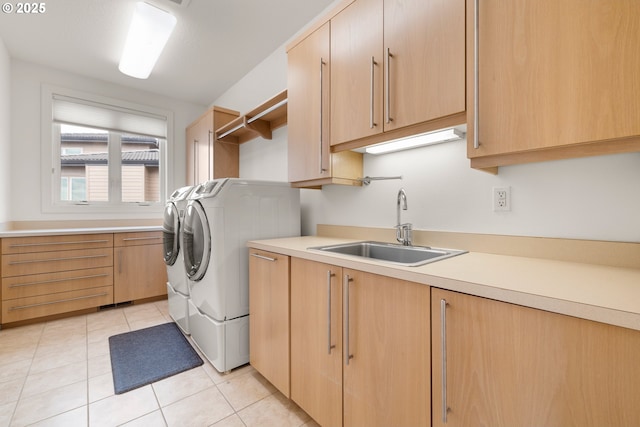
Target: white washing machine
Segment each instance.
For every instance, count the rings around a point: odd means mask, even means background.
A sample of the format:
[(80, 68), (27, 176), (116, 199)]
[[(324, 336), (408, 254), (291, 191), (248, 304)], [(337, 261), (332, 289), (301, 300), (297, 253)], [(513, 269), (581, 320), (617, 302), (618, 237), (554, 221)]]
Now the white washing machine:
[(225, 372), (249, 362), (249, 318), (248, 249), (245, 244), (248, 240), (300, 236), (300, 211), (299, 190), (290, 187), (288, 183), (225, 178), (206, 182), (192, 192), (186, 209), (183, 228), (184, 261), (189, 283), (189, 327), (193, 341), (218, 371)]
[(189, 335), (188, 310), (189, 291), (187, 275), (185, 270), (183, 250), (181, 246), (182, 223), (189, 196), (194, 188), (192, 185), (174, 190), (167, 202), (164, 212), (163, 230), (164, 260), (166, 265), (168, 278), (167, 286), (169, 313), (175, 322), (185, 334)]

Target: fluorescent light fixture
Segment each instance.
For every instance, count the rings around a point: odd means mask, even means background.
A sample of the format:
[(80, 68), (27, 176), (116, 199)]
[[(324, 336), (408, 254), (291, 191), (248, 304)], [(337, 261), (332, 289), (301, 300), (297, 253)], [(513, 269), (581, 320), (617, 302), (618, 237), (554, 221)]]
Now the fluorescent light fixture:
[(382, 154), (390, 152), (404, 150), (429, 145), (458, 140), (464, 138), (465, 133), (456, 129), (451, 128), (445, 130), (427, 133), (407, 138), (399, 139), (371, 146), (365, 149), (366, 152), (372, 154)]
[(176, 24), (176, 18), (167, 12), (144, 2), (137, 2), (122, 56), (119, 65), (119, 70), (123, 73), (132, 77), (143, 79), (148, 78), (153, 68)]

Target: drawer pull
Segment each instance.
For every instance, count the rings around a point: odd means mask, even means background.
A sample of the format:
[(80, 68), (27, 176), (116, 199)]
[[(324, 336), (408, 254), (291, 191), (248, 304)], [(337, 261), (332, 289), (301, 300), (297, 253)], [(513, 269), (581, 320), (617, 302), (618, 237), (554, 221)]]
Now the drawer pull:
[(110, 275), (106, 274), (97, 274), (95, 275), (90, 275), (73, 277), (67, 278), (53, 279), (35, 282), (24, 283), (16, 284), (9, 285), (9, 288), (16, 288), (44, 284), (62, 282), (76, 280), (90, 279), (92, 278), (107, 277)]
[(160, 236), (156, 236), (152, 237), (143, 237), (127, 238), (123, 238), (122, 241), (132, 241), (151, 240), (160, 240), (163, 238)]
[(85, 259), (93, 259), (98, 258), (107, 257), (107, 255), (95, 255), (91, 256), (83, 256), (73, 257), (61, 258), (41, 259), (31, 260), (17, 261), (13, 261), (9, 262), (9, 266), (10, 265), (31, 264), (32, 263), (55, 262), (60, 261), (67, 261)]
[(31, 308), (48, 305), (58, 304), (60, 303), (69, 302), (105, 296), (109, 294), (106, 292), (103, 293), (73, 298), (69, 298), (67, 299), (40, 303), (21, 306), (10, 307), (8, 311), (14, 311)]
[(277, 261), (277, 258), (274, 258), (265, 256), (255, 253), (251, 253), (251, 257), (252, 255), (253, 257), (268, 261), (273, 262)]
[(32, 247), (45, 246), (59, 245), (80, 244), (86, 244), (105, 243), (109, 243), (109, 240), (86, 240), (82, 241), (72, 241), (56, 242), (52, 242), (44, 243), (46, 242), (34, 243), (10, 244), (9, 247), (12, 248)]

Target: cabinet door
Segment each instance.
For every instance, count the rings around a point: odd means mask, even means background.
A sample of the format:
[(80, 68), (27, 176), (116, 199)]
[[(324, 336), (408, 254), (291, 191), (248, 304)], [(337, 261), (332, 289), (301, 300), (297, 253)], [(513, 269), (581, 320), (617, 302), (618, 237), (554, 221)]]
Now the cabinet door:
[(385, 94), (389, 95), (385, 102), (384, 130), (391, 130), (465, 111), (465, 5), (464, 0), (384, 0), (384, 30), (385, 70), (389, 72), (385, 77)]
[(342, 269), (335, 266), (295, 258), (291, 259), (291, 398), (322, 426), (342, 426), (342, 323), (341, 306), (342, 302), (341, 283)]
[[(640, 376), (637, 358), (640, 353), (640, 331), (632, 330), (457, 293), (434, 289), (432, 295), (433, 425), (452, 426), (484, 425), (491, 426), (640, 426), (640, 408), (638, 404), (638, 387)], [(443, 407), (447, 407), (445, 423), (443, 416)], [(441, 308), (446, 304), (444, 316)]]
[(290, 395), (289, 354), (289, 257), (279, 254), (250, 249), (249, 265), (250, 339), (250, 363), (258, 371), (287, 397)]
[(381, 133), (383, 129), (383, 39), (383, 0), (357, 0), (331, 19), (331, 145), (338, 144)]
[(430, 290), (428, 286), (362, 272), (345, 269), (343, 273), (344, 299), (344, 355), (344, 426), (430, 426), (430, 390), (431, 386), (430, 369)]
[[(118, 303), (166, 295), (167, 291), (166, 283), (167, 279), (166, 267), (163, 260), (163, 244), (146, 244), (134, 245), (136, 241), (128, 241), (131, 246), (114, 247), (114, 302)], [(135, 233), (140, 235), (132, 238), (145, 238), (144, 234), (154, 234), (152, 233)], [(142, 239), (136, 242), (143, 242)]]
[(288, 157), (289, 181), (294, 182), (331, 177), (331, 171), (329, 153), (329, 105), (330, 81), (329, 77), (330, 63), (330, 41), (329, 24), (328, 22), (288, 51)]
[[(636, 0), (597, 1), (567, 0), (516, 0), (512, 1), (482, 0), (479, 4), (479, 111), (479, 148), (473, 148), (473, 114), (469, 109), (469, 157), (476, 157), (561, 147), (597, 141), (613, 146), (610, 141), (640, 136), (640, 121), (637, 114), (640, 109), (640, 56), (640, 3)], [(469, 37), (469, 61), (473, 61), (473, 37)], [(555, 158), (551, 155), (535, 155), (530, 161)], [(473, 78), (469, 88), (469, 105), (473, 105)], [(473, 20), (469, 20), (468, 34), (473, 35)], [(471, 14), (475, 5), (469, 0), (468, 7)], [(565, 157), (584, 155), (574, 151)]]
[(187, 159), (187, 183), (190, 185), (195, 185), (210, 179), (211, 175), (213, 159), (211, 149), (211, 135), (213, 131), (213, 112), (209, 111), (188, 127), (186, 131)]

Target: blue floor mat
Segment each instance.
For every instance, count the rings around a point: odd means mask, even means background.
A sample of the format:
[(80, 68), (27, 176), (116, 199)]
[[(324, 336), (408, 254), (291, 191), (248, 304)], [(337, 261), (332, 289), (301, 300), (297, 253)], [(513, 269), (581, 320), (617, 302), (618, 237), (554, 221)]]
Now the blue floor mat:
[(109, 337), (109, 343), (115, 394), (120, 394), (185, 371), (204, 364), (202, 360), (179, 329), (174, 322), (121, 334)]

